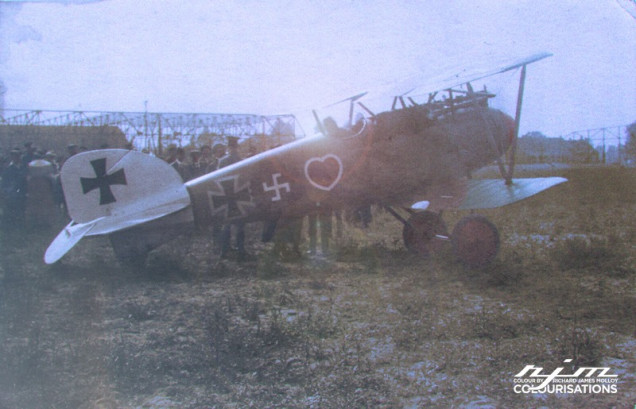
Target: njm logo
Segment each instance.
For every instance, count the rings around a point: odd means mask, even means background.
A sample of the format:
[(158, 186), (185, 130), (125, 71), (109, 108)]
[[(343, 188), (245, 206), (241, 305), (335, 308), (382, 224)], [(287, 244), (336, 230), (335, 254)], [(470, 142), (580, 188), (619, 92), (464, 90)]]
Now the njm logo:
[[(533, 365), (526, 365), (521, 371), (514, 376), (515, 385), (514, 389), (516, 393), (585, 393), (589, 392), (594, 393), (616, 393), (617, 387), (618, 375), (609, 373), (612, 368), (606, 367), (581, 367), (577, 369), (572, 374), (563, 373), (564, 367), (559, 367), (550, 373), (544, 373), (543, 368)], [(570, 363), (573, 359), (566, 359), (563, 363)]]

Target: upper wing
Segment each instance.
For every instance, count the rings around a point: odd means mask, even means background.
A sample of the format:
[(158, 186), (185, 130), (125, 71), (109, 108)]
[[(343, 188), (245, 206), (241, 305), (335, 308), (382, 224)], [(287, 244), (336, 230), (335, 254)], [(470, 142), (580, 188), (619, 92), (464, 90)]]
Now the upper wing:
[[(508, 58), (494, 62), (490, 59), (482, 62), (472, 63), (468, 66), (463, 63), (451, 65), (448, 70), (444, 70), (445, 74), (440, 75), (426, 76), (423, 72), (388, 84), (370, 87), (370, 92), (363, 92), (336, 102), (330, 102), (337, 98), (317, 105), (323, 107), (320, 109), (326, 109), (344, 102), (350, 102), (349, 122), (351, 121), (352, 111), (355, 102), (365, 97), (364, 105), (358, 102), (369, 113), (380, 108), (386, 101), (387, 96), (396, 98), (409, 97), (433, 96), (437, 93), (443, 91), (499, 74), (533, 63), (553, 55), (547, 52), (542, 52), (521, 58)], [(295, 115), (308, 123), (313, 122), (316, 118), (306, 114), (313, 109), (297, 109)], [(333, 114), (329, 116), (338, 116)]]
[(457, 87), (469, 83), (510, 71), (546, 58), (553, 55), (547, 52), (542, 52), (536, 54), (521, 58), (514, 57), (493, 62), (492, 60), (467, 64), (461, 63), (455, 64), (443, 70), (444, 74), (424, 77), (421, 73), (401, 80), (386, 86), (377, 87), (370, 92), (373, 100), (379, 96), (384, 96), (389, 95), (395, 97), (418, 96), (427, 95)]
[(440, 78), (432, 79), (426, 83), (411, 89), (402, 95), (417, 93), (427, 93), (444, 90), (489, 77), (515, 69), (533, 63), (553, 55), (547, 52), (542, 52), (525, 58), (503, 61), (496, 63), (489, 62), (482, 66), (478, 66), (467, 69), (461, 69), (451, 75), (445, 75)]

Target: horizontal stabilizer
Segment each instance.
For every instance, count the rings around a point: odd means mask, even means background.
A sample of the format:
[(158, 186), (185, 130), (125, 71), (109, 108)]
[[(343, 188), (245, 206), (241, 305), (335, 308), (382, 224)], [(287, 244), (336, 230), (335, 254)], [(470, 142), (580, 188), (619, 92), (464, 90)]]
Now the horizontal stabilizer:
[(508, 185), (501, 179), (485, 179), (469, 180), (467, 192), (466, 196), (457, 208), (462, 209), (475, 209), (494, 208), (504, 206), (527, 198), (556, 185), (567, 181), (567, 179), (560, 177), (549, 177), (545, 178), (527, 178), (513, 179), (512, 184)]
[(50, 264), (54, 263), (60, 259), (63, 256), (73, 247), (91, 230), (100, 219), (88, 223), (78, 224), (72, 222), (61, 231), (49, 246), (46, 251), (44, 258), (45, 263)]

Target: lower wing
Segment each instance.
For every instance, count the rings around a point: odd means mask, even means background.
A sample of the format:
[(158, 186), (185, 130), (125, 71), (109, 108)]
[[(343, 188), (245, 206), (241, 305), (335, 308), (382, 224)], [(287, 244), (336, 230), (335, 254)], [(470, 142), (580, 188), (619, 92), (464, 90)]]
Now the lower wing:
[(508, 205), (527, 198), (559, 184), (567, 181), (567, 179), (560, 177), (546, 177), (544, 178), (525, 178), (513, 179), (511, 184), (507, 184), (501, 179), (480, 179), (468, 181), (466, 195), (456, 208), (460, 209), (475, 209), (494, 208)]

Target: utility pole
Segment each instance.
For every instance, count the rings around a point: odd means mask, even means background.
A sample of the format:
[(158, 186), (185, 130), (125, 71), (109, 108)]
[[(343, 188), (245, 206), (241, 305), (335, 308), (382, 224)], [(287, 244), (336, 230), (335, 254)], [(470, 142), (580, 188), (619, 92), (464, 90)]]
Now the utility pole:
[(161, 120), (161, 116), (158, 116), (158, 143), (156, 148), (157, 154), (159, 157), (163, 157), (162, 142), (162, 135)]
[(602, 154), (602, 164), (605, 165), (606, 163), (606, 144), (605, 133), (606, 129), (604, 127), (602, 130), (602, 145), (603, 149)]
[(146, 99), (144, 102), (144, 139), (147, 146), (148, 144), (148, 117), (147, 119), (148, 112), (147, 108), (148, 104), (148, 102)]
[(622, 158), (621, 141), (621, 136), (620, 129), (619, 127), (618, 138), (618, 144), (617, 148), (618, 152), (618, 160), (619, 166), (622, 166), (623, 164)]

